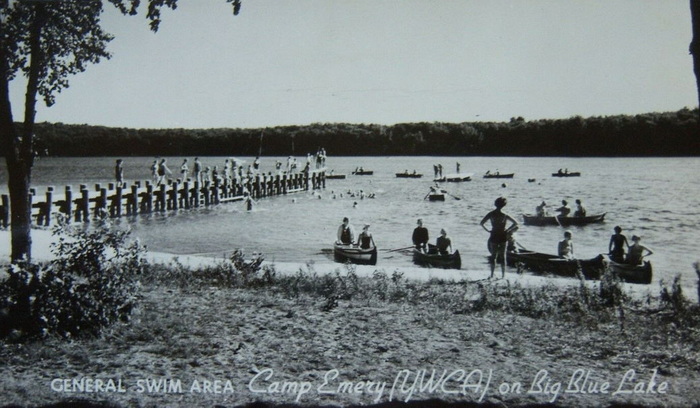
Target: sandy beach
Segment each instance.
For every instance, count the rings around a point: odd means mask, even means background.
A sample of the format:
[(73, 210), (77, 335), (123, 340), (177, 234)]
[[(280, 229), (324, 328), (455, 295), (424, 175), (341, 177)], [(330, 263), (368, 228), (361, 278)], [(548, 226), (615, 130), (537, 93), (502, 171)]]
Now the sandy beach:
[[(506, 406), (541, 404), (590, 407), (624, 403), (645, 406), (687, 406), (700, 403), (698, 355), (692, 344), (636, 332), (634, 315), (628, 317), (622, 332), (619, 323), (538, 318), (496, 311), (469, 312), (450, 298), (468, 304), (481, 285), (534, 287), (553, 284), (562, 288), (578, 286), (578, 280), (549, 278), (507, 272), (506, 279), (488, 280), (489, 271), (449, 271), (403, 267), (399, 271), (408, 282), (440, 278), (446, 281), (435, 286), (434, 300), (419, 303), (370, 300), (340, 300), (332, 310), (322, 308), (322, 299), (309, 296), (287, 297), (273, 290), (208, 287), (193, 289), (146, 285), (131, 322), (111, 328), (97, 338), (66, 340), (54, 338), (23, 344), (0, 344), (0, 363), (4, 368), (0, 387), (3, 403), (30, 406), (78, 400), (137, 407), (243, 406), (252, 403), (348, 406), (434, 400), (435, 407), (457, 402)], [(328, 263), (274, 263), (277, 273), (295, 275), (300, 269), (321, 274), (345, 270), (343, 265)], [(156, 253), (147, 254), (151, 262), (180, 264), (194, 267), (217, 264), (221, 259)], [(49, 231), (33, 231), (35, 259), (49, 259), (52, 237)], [(625, 285), (625, 289), (642, 297), (656, 289), (638, 285)], [(0, 256), (7, 257), (9, 234), (0, 231)], [(371, 276), (382, 267), (357, 266), (357, 276)], [(594, 290), (596, 282), (586, 282)], [(390, 276), (395, 269), (383, 270)]]

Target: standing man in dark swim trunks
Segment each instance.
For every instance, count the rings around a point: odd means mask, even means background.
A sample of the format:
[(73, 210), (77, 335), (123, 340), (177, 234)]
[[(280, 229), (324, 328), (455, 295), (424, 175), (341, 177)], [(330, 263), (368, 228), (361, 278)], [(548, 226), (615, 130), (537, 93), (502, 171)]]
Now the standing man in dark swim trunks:
[[(501, 266), (502, 272), (502, 279), (505, 275), (506, 257), (506, 250), (509, 232), (518, 226), (517, 221), (507, 214), (502, 212), (502, 208), (507, 204), (507, 200), (503, 196), (496, 199), (494, 204), (496, 208), (487, 214), (482, 220), (480, 224), (490, 235), (488, 242), (488, 246), (489, 250), (492, 254), (492, 259), (490, 260), (491, 274), (490, 278), (493, 278), (494, 274), (496, 261), (501, 257), (503, 262)], [(492, 223), (490, 231), (485, 225), (488, 220)], [(510, 227), (506, 228), (508, 221), (512, 223)]]

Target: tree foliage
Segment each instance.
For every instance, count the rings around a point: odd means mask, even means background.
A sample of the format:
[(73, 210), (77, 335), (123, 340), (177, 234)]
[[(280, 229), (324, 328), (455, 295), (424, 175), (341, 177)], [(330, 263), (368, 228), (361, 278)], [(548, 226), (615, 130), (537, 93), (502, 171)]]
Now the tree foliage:
[[(356, 124), (329, 124), (317, 123), (304, 126), (283, 126), (261, 129), (136, 129), (44, 123), (37, 124), (36, 130), (38, 151), (58, 156), (149, 156), (232, 155), (255, 156), (261, 149), (263, 155), (287, 156), (291, 154), (304, 155), (324, 147), (329, 154), (340, 155), (502, 155), (525, 156), (685, 156), (700, 155), (697, 110), (683, 109), (675, 112), (583, 118), (579, 116), (559, 120), (545, 119), (530, 121), (520, 118), (505, 122), (443, 123), (404, 123), (391, 126)], [(259, 135), (264, 131), (262, 147)]]

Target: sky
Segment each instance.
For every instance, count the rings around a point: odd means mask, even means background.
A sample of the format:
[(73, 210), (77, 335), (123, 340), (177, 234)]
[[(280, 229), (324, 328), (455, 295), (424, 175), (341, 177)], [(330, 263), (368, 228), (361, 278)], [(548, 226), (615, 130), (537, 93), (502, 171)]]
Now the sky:
[[(102, 26), (116, 37), (108, 47), (113, 56), (70, 79), (70, 87), (57, 96), (55, 105), (47, 109), (40, 101), (36, 121), (138, 128), (247, 128), (318, 123), (369, 123), (506, 121), (519, 115), (529, 120), (662, 112), (697, 107), (698, 99), (688, 46), (692, 37), (689, 0), (244, 0), (238, 17), (224, 0), (180, 0), (177, 11), (165, 11), (159, 32), (151, 33), (144, 15), (122, 16), (106, 3)], [(20, 119), (25, 85), (19, 81), (11, 85), (15, 119)]]

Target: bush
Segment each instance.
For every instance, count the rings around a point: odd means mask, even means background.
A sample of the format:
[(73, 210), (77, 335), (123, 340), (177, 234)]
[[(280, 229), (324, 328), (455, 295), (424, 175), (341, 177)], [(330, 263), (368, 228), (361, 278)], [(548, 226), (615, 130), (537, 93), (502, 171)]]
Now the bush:
[(52, 333), (65, 337), (81, 335), (97, 335), (101, 329), (118, 321), (127, 321), (135, 304), (138, 282), (136, 278), (142, 273), (145, 263), (143, 258), (144, 248), (136, 241), (128, 241), (129, 232), (114, 229), (105, 219), (90, 225), (70, 226), (60, 224), (52, 231), (59, 236), (58, 243), (53, 246), (54, 261), (42, 264), (22, 263), (10, 265), (7, 270), (8, 277), (0, 286), (0, 337), (15, 340), (45, 336)]

